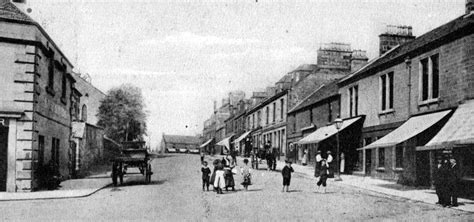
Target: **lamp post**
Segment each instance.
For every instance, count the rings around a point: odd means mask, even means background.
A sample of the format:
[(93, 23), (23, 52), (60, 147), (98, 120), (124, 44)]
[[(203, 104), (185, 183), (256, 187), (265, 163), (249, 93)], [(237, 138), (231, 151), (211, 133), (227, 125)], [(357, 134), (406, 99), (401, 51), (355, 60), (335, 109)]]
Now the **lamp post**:
[(343, 120), (339, 117), (335, 119), (335, 126), (337, 130), (336, 138), (337, 140), (337, 147), (336, 156), (336, 160), (337, 168), (336, 166), (337, 171), (336, 174), (335, 181), (342, 181), (342, 179), (340, 176), (340, 154), (339, 150), (340, 148), (339, 135), (339, 131), (341, 128), (343, 124)]

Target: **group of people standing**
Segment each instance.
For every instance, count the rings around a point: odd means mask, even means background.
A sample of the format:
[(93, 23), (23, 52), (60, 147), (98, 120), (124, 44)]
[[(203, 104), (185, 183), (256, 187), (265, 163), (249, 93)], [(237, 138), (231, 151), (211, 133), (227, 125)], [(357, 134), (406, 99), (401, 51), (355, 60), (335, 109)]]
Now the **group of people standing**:
[[(209, 186), (212, 185), (215, 192), (222, 194), (224, 189), (227, 191), (231, 190), (235, 192), (235, 181), (233, 175), (237, 173), (236, 166), (236, 161), (229, 159), (228, 155), (221, 159), (217, 159), (213, 161), (214, 168), (212, 174), (210, 169), (209, 169), (207, 161), (204, 161), (204, 156), (201, 156), (201, 162), (203, 166), (201, 167), (203, 186), (203, 191), (209, 191)], [(251, 170), (248, 164), (248, 159), (244, 159), (244, 165), (241, 169), (241, 173), (243, 177), (243, 182), (241, 183), (244, 187), (246, 191), (251, 183)]]
[(458, 200), (457, 202), (458, 196), (459, 184), (461, 177), (460, 171), (455, 159), (453, 157), (449, 158), (445, 157), (442, 159), (438, 160), (437, 170), (436, 175), (435, 182), (436, 192), (438, 196), (438, 203), (444, 207), (450, 206), (454, 206), (454, 207), (458, 206)]

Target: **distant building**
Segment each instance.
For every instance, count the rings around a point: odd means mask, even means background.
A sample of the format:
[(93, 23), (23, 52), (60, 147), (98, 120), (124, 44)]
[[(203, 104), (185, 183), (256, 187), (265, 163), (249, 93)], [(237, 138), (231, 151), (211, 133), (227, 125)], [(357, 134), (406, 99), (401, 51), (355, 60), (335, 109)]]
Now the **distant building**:
[(161, 150), (166, 153), (200, 153), (199, 146), (201, 142), (201, 141), (199, 137), (192, 136), (174, 135), (167, 135), (163, 134), (161, 144)]

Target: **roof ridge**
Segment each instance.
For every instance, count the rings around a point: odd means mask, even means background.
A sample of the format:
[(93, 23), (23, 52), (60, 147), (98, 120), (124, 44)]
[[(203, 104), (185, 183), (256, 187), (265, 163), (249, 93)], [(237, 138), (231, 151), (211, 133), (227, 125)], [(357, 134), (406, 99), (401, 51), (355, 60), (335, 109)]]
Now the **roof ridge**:
[(287, 112), (289, 113), (293, 111), (300, 105), (303, 103), (313, 95), (316, 93), (328, 83), (324, 83), (326, 84), (323, 84), (318, 88), (314, 91), (304, 98), (298, 103), (290, 110)]

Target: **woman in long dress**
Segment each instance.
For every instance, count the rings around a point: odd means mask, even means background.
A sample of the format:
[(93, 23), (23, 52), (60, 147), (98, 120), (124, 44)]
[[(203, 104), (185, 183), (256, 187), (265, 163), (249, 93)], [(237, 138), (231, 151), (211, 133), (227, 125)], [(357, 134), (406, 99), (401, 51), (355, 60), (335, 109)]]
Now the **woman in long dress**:
[(215, 178), (214, 183), (213, 185), (215, 189), (216, 189), (218, 194), (223, 194), (222, 189), (225, 188), (224, 168), (221, 162), (220, 161), (215, 168)]

